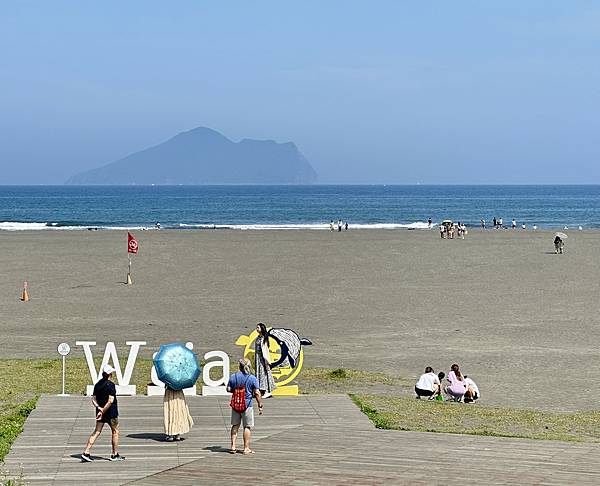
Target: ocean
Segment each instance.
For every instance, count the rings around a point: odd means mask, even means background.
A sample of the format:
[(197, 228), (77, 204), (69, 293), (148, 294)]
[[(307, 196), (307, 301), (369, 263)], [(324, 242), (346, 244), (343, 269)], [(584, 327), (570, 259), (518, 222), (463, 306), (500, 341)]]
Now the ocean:
[(460, 186), (314, 185), (309, 186), (0, 186), (0, 230), (72, 230), (93, 228), (102, 229), (134, 229), (153, 228), (158, 221), (162, 228), (187, 230), (202, 229), (327, 229), (331, 220), (348, 222), (350, 228), (425, 229), (429, 218), (436, 224), (445, 219), (464, 222), (469, 226), (479, 226), (482, 217), (489, 227), (493, 217), (502, 218), (506, 227), (514, 217), (520, 229), (522, 224), (552, 229), (567, 227), (600, 228), (600, 185), (562, 186)]

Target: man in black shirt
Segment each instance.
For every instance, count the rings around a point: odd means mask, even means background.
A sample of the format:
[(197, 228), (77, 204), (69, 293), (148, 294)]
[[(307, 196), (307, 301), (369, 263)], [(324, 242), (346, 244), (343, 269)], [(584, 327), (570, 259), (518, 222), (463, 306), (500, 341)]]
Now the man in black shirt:
[(110, 379), (115, 370), (109, 365), (105, 365), (102, 370), (102, 378), (95, 384), (92, 398), (92, 402), (96, 409), (96, 424), (94, 432), (89, 437), (85, 451), (80, 455), (83, 462), (91, 462), (92, 460), (90, 453), (92, 447), (101, 433), (105, 423), (108, 423), (112, 432), (112, 453), (110, 459), (112, 461), (121, 461), (126, 459), (118, 453), (119, 434), (118, 423), (118, 409), (115, 384)]

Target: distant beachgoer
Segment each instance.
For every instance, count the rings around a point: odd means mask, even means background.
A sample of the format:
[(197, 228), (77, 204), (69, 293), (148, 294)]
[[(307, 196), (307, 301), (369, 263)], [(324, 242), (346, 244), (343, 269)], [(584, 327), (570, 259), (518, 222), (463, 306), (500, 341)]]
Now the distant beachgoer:
[(503, 218), (499, 218), (498, 221), (498, 225), (502, 230), (503, 226)]
[(189, 411), (183, 390), (175, 390), (166, 386), (163, 402), (164, 428), (166, 437), (166, 441), (178, 441), (182, 440), (181, 435), (189, 432), (194, 423)]
[(342, 220), (340, 220), (342, 219), (338, 220), (338, 226), (337, 224), (338, 232), (340, 232), (342, 231)]
[(122, 461), (126, 459), (118, 453), (119, 441), (119, 431), (118, 408), (115, 385), (110, 379), (115, 370), (113, 367), (107, 364), (103, 367), (101, 379), (95, 384), (92, 397), (92, 403), (96, 409), (96, 423), (94, 432), (89, 436), (85, 450), (81, 455), (82, 462), (90, 462), (93, 460), (90, 453), (93, 446), (102, 431), (105, 424), (108, 423), (111, 429), (112, 435), (111, 441), (112, 445), (112, 453), (110, 457), (110, 461)]
[(483, 229), (484, 231), (486, 227), (486, 223), (485, 219), (481, 219), (480, 222), (482, 231)]
[(430, 217), (428, 220), (428, 229), (431, 229), (432, 227), (432, 220)]
[(464, 396), (464, 403), (468, 403), (476, 401), (480, 398), (480, 393), (478, 387), (472, 379), (465, 375), (464, 378), (467, 385), (467, 390)]
[(460, 227), (461, 236), (464, 241), (465, 237), (468, 233), (467, 229), (466, 224), (462, 223), (462, 224)]
[(557, 235), (556, 234), (554, 241), (555, 253), (557, 254), (561, 254), (563, 253), (564, 243), (562, 239)]
[(330, 225), (330, 231), (332, 231), (333, 233), (334, 229), (334, 222), (335, 221), (331, 220)]
[(515, 219), (512, 219), (511, 226), (511, 227), (514, 231), (516, 229), (517, 223)]
[(449, 399), (456, 401), (461, 401), (467, 389), (466, 383), (460, 371), (458, 364), (454, 364), (451, 366), (451, 370), (448, 375), (448, 380), (449, 384), (445, 387), (444, 392), (448, 395)]
[(256, 377), (258, 381), (260, 390), (263, 398), (268, 398), (272, 396), (272, 392), (276, 387), (271, 370), (271, 360), (269, 348), (269, 334), (265, 324), (261, 322), (257, 324), (256, 329), (258, 336), (255, 341), (255, 367)]
[(155, 224), (155, 228), (158, 230), (162, 229), (161, 228), (160, 222), (158, 222)]
[(348, 222), (345, 222), (345, 231), (349, 230), (348, 229)]
[(415, 386), (415, 392), (417, 396), (416, 398), (420, 399), (422, 397), (432, 397), (440, 391), (440, 381), (438, 377), (434, 372), (433, 368), (429, 366), (425, 368), (425, 373), (421, 375)]
[(497, 227), (497, 220), (495, 216), (493, 219), (493, 226), (495, 230)]
[(533, 230), (537, 230), (537, 225), (534, 224), (533, 226)]
[(445, 235), (446, 229), (444, 225), (440, 225), (439, 229), (440, 231), (440, 236), (443, 240), (446, 236)]
[(522, 229), (525, 230), (527, 229), (527, 226), (524, 222), (522, 225)]
[[(254, 413), (252, 403), (253, 398), (257, 400), (260, 416), (263, 412), (263, 405), (260, 393), (258, 381), (255, 376), (251, 374), (250, 365), (250, 361), (246, 358), (239, 359), (239, 371), (231, 375), (227, 387), (227, 391), (233, 394), (230, 404), (231, 408), (231, 444), (229, 452), (234, 455), (237, 452), (236, 447), (237, 435), (241, 424), (243, 427), (243, 439), (244, 445), (243, 454), (251, 454), (255, 453), (250, 449), (251, 430), (254, 426)], [(241, 404), (237, 403), (239, 397), (243, 392), (243, 399)], [(243, 410), (239, 409), (242, 405)]]

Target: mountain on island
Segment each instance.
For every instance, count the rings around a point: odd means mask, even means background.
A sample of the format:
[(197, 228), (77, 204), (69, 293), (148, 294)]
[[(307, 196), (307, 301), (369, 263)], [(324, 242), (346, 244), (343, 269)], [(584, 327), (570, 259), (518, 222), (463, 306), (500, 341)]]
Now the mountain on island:
[(84, 185), (171, 185), (234, 184), (310, 184), (316, 182), (317, 174), (293, 142), (279, 143), (269, 140), (258, 140), (244, 139), (236, 143), (214, 130), (202, 126), (179, 134), (163, 143), (135, 153), (104, 166), (78, 174), (67, 180), (65, 184)]

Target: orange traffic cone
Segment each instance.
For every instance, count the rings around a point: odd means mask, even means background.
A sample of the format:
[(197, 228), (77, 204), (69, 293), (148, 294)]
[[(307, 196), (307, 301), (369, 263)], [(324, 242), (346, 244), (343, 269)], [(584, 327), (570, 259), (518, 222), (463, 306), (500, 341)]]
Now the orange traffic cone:
[(25, 302), (29, 301), (28, 288), (28, 283), (26, 280), (23, 285), (23, 289), (22, 294), (21, 301)]

